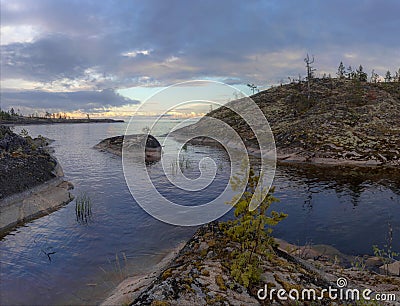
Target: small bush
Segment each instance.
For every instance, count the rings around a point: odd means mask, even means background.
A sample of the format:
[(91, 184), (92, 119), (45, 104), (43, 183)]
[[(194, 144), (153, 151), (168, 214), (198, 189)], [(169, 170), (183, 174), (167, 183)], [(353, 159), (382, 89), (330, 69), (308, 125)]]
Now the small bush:
[[(272, 247), (275, 243), (271, 235), (272, 231), (271, 227), (277, 224), (287, 216), (286, 214), (273, 211), (268, 213), (271, 203), (279, 201), (271, 195), (274, 191), (273, 187), (255, 210), (249, 211), (249, 205), (253, 196), (256, 192), (256, 188), (259, 181), (259, 176), (255, 174), (254, 170), (250, 169), (248, 173), (246, 172), (244, 176), (240, 174), (234, 177), (231, 183), (234, 190), (239, 186), (243, 184), (247, 186), (246, 190), (239, 198), (235, 197), (229, 204), (235, 205), (234, 215), (236, 219), (232, 221), (228, 221), (226, 226), (225, 233), (231, 241), (238, 243), (239, 249), (233, 251), (231, 255), (232, 259), (230, 269), (231, 274), (233, 278), (245, 287), (249, 287), (251, 284), (256, 283), (260, 280), (261, 273), (260, 266), (262, 258), (270, 256), (272, 251)], [(263, 196), (257, 193), (257, 197)]]

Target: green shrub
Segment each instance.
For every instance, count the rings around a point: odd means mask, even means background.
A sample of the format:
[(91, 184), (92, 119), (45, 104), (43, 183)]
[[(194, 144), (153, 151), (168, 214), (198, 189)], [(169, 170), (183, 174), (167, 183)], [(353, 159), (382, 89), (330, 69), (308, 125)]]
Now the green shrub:
[(235, 191), (239, 185), (246, 184), (246, 189), (239, 199), (236, 197), (227, 204), (235, 205), (234, 215), (236, 219), (232, 221), (228, 221), (226, 226), (225, 233), (231, 241), (238, 243), (239, 247), (231, 253), (232, 259), (230, 269), (232, 277), (241, 284), (247, 287), (259, 281), (261, 274), (260, 266), (262, 257), (269, 257), (272, 253), (272, 247), (275, 242), (271, 235), (272, 231), (271, 227), (277, 224), (288, 215), (274, 211), (268, 212), (271, 204), (279, 200), (272, 196), (274, 188), (271, 189), (257, 208), (252, 211), (249, 210), (249, 205), (252, 198), (256, 191), (256, 188), (259, 181), (259, 176), (255, 174), (254, 170), (250, 169), (245, 175), (239, 175), (234, 177), (231, 182), (232, 187)]

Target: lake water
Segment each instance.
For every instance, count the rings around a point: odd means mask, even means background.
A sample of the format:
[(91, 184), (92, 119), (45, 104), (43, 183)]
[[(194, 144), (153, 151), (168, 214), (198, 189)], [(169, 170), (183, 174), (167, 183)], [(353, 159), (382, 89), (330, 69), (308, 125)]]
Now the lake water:
[[(196, 228), (168, 225), (151, 217), (133, 200), (125, 181), (120, 157), (92, 149), (103, 138), (124, 134), (126, 123), (105, 124), (47, 125), (16, 127), (16, 132), (25, 127), (33, 137), (41, 134), (56, 141), (52, 144), (55, 154), (64, 170), (66, 179), (74, 183), (73, 195), (87, 194), (92, 200), (92, 212), (89, 221), (76, 220), (75, 200), (54, 213), (28, 223), (14, 230), (0, 241), (1, 263), (0, 304), (93, 304), (101, 302), (124, 277), (148, 271), (167, 251), (191, 237)], [(290, 215), (275, 228), (274, 235), (293, 243), (329, 244), (348, 254), (371, 254), (373, 243), (382, 247), (388, 234), (388, 222), (393, 229), (393, 248), (400, 251), (400, 188), (389, 179), (370, 179), (367, 175), (360, 178), (356, 175), (344, 178), (330, 175), (328, 169), (308, 169), (282, 166), (277, 168), (275, 179), (276, 195), (282, 201), (273, 207)], [(149, 167), (154, 182), (161, 194), (183, 204), (207, 202), (217, 197), (227, 184), (230, 168), (225, 153), (216, 148), (189, 146), (188, 150), (191, 160), (195, 161), (210, 155), (218, 166), (216, 179), (206, 192), (188, 193), (173, 188), (160, 174), (162, 168), (157, 163)], [(158, 137), (175, 124), (176, 120), (164, 120), (153, 134)], [(149, 120), (139, 119), (134, 123), (139, 133), (149, 124)], [(199, 169), (192, 165), (185, 170), (194, 176), (198, 175)]]

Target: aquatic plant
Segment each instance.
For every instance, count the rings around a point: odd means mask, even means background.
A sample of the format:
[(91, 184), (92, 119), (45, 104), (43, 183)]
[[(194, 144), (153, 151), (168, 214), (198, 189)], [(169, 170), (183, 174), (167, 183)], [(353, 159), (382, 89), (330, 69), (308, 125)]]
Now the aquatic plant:
[(116, 252), (115, 256), (114, 271), (118, 277), (121, 281), (125, 279), (127, 275), (126, 274), (127, 258), (125, 252), (122, 252), (123, 261), (123, 265), (122, 266), (118, 255)]
[(187, 170), (191, 168), (191, 161), (183, 155), (181, 155), (179, 159), (174, 159), (176, 160), (171, 161), (170, 165), (171, 167), (171, 171), (172, 175), (177, 175), (178, 171), (179, 168), (181, 172), (184, 172), (184, 170)]
[(393, 262), (394, 261), (396, 257), (400, 255), (400, 253), (394, 251), (392, 246), (393, 240), (393, 229), (390, 223), (388, 223), (388, 234), (386, 239), (386, 243), (381, 250), (377, 245), (373, 245), (373, 249), (374, 255), (380, 259), (383, 262), (384, 270), (387, 276), (389, 273), (389, 264)]
[(189, 159), (184, 156), (186, 155), (182, 155), (182, 156), (179, 160), (179, 166), (182, 172), (183, 170), (184, 169), (190, 169), (191, 165), (191, 163)]
[(171, 167), (171, 171), (172, 175), (177, 175), (178, 164), (177, 160), (173, 160), (170, 165)]
[(235, 205), (234, 215), (236, 219), (226, 222), (226, 226), (225, 233), (231, 241), (238, 243), (238, 248), (231, 253), (231, 259), (230, 271), (233, 278), (245, 287), (249, 287), (250, 285), (259, 281), (261, 274), (260, 266), (262, 261), (262, 257), (268, 257), (272, 255), (275, 242), (271, 235), (272, 231), (271, 227), (276, 225), (288, 215), (281, 212), (273, 211), (269, 212), (270, 205), (279, 200), (272, 196), (274, 188), (271, 189), (258, 207), (254, 210), (250, 211), (249, 206), (251, 199), (256, 191), (256, 187), (260, 177), (250, 168), (249, 172), (244, 176), (240, 174), (234, 177), (231, 181), (232, 188), (236, 191), (236, 187), (244, 183), (247, 187), (245, 192), (239, 198), (235, 197), (227, 204)]
[(129, 274), (127, 267), (127, 258), (125, 252), (121, 252), (122, 256), (122, 260), (120, 260), (120, 256), (116, 252), (115, 255), (115, 260), (110, 260), (112, 259), (108, 258), (108, 262), (111, 267), (110, 269), (104, 269), (103, 267), (99, 267), (103, 272), (105, 274), (107, 281), (108, 279), (109, 282), (110, 278), (116, 281), (116, 283), (113, 282), (114, 286), (117, 286), (119, 282), (123, 281)]
[(81, 224), (89, 224), (87, 223), (91, 220), (92, 214), (92, 202), (89, 196), (85, 194), (82, 194), (76, 197), (75, 206), (76, 218), (77, 222)]

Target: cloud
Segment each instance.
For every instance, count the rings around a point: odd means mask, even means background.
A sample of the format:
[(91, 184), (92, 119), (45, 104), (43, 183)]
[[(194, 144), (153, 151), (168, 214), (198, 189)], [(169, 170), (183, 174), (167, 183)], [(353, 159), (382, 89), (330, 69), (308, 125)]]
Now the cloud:
[(379, 1), (368, 0), (352, 1), (250, 1), (179, 1), (175, 0), (119, 1), (106, 0), (100, 1), (39, 0), (35, 1), (21, 0), (6, 1), (1, 0), (1, 25), (4, 33), (1, 43), (1, 80), (18, 79), (40, 84), (40, 89), (48, 91), (84, 91), (141, 86), (163, 86), (187, 80), (206, 78), (228, 80), (230, 84), (245, 84), (249, 82), (262, 86), (305, 73), (303, 58), (307, 52), (316, 56), (315, 67), (322, 72), (334, 73), (339, 62), (354, 66), (363, 64), (367, 72), (375, 68), (382, 74), (388, 69), (397, 69), (400, 65), (400, 42), (395, 34), (400, 26), (400, 20), (397, 15), (400, 10), (400, 2), (395, 0)]
[(60, 110), (71, 111), (80, 110), (83, 112), (92, 112), (99, 109), (127, 105), (138, 104), (139, 101), (130, 99), (117, 94), (113, 89), (105, 89), (100, 91), (88, 91), (66, 92), (25, 91), (7, 91), (1, 93), (1, 97), (3, 108), (7, 109), (18, 106), (28, 108), (34, 105), (36, 108), (46, 110)]

